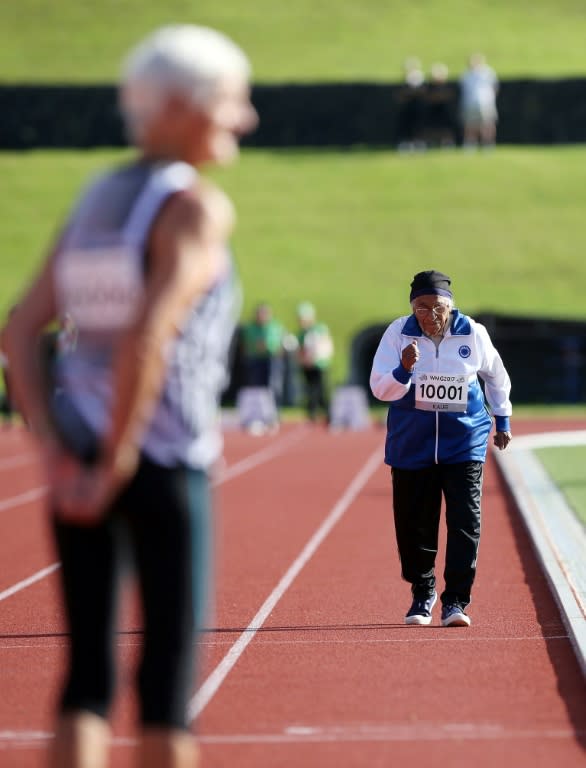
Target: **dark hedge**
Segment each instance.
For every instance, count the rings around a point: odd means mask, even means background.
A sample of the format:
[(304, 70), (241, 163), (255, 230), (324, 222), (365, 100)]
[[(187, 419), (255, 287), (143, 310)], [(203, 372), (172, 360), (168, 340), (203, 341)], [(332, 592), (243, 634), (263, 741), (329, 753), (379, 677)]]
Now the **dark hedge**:
[[(362, 83), (348, 84), (309, 84), (257, 85), (253, 90), (253, 99), (261, 117), (258, 131), (244, 141), (245, 145), (261, 147), (346, 147), (360, 145), (379, 147), (397, 146), (405, 130), (405, 91), (401, 85)], [(111, 85), (85, 86), (50, 85), (0, 85), (0, 148), (11, 149), (121, 146), (126, 143), (117, 109), (115, 88)], [(502, 82), (498, 99), (499, 115), (498, 142), (508, 144), (542, 144), (577, 143), (586, 141), (586, 79), (512, 80)], [(460, 136), (457, 114), (458, 85), (449, 83), (444, 94), (444, 121), (459, 142)], [(425, 98), (418, 103), (420, 128), (426, 129), (425, 122), (431, 107)]]

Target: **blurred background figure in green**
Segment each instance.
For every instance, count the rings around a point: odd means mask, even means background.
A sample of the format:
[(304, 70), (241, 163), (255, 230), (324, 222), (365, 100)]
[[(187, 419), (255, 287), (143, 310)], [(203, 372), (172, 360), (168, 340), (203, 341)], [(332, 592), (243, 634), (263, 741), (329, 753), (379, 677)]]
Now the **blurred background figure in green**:
[(283, 381), (283, 341), (285, 334), (285, 329), (273, 316), (272, 308), (268, 303), (264, 302), (257, 305), (251, 321), (242, 327), (242, 339), (244, 370), (244, 382), (246, 387), (267, 387), (273, 392), (277, 404), (282, 403)]

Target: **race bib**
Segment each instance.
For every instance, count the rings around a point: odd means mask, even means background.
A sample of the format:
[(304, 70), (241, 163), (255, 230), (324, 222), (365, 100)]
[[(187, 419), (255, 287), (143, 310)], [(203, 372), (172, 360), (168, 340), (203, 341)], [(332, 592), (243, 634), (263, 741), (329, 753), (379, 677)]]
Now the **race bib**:
[(63, 304), (81, 330), (111, 330), (125, 327), (134, 319), (142, 289), (142, 275), (136, 258), (125, 246), (111, 248), (64, 251), (57, 264), (57, 282)]
[(455, 375), (439, 373), (417, 372), (415, 379), (415, 407), (420, 410), (435, 411), (445, 411), (466, 412), (468, 397), (468, 381), (467, 376), (460, 374)]

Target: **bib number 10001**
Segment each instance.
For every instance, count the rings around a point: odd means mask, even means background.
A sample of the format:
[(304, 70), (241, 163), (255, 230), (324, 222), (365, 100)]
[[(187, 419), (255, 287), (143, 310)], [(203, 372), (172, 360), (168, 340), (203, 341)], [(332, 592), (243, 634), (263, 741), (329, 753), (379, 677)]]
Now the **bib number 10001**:
[(415, 389), (415, 407), (423, 410), (446, 411), (465, 411), (468, 397), (468, 384), (466, 376), (435, 373), (419, 372), (416, 378)]

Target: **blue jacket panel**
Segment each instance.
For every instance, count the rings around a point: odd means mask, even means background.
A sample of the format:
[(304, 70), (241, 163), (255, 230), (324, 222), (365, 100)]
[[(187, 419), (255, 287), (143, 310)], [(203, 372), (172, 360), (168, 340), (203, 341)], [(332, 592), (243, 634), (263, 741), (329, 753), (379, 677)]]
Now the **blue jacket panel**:
[(435, 463), (456, 463), (468, 461), (485, 461), (492, 420), (486, 408), (479, 383), (477, 381), (469, 387), (468, 406), (465, 413), (424, 411), (416, 409), (414, 405), (414, 384), (403, 399), (389, 407), (387, 419), (387, 436), (385, 444), (385, 463), (399, 468), (412, 469), (419, 469)]
[[(494, 412), (507, 417), (511, 410), (509, 401), (510, 381), (498, 354), (492, 345), (485, 328), (454, 309), (450, 329), (437, 348), (432, 340), (423, 335), (414, 315), (396, 320), (387, 330), (375, 355), (371, 384), (374, 394), (382, 400), (391, 400), (387, 418), (387, 434), (385, 448), (385, 463), (398, 468), (417, 469), (437, 463), (456, 463), (468, 461), (485, 461), (492, 422), (478, 376), (485, 380), (487, 394)], [(401, 349), (416, 338), (420, 349), (419, 370), (466, 375), (469, 384), (466, 412), (421, 410), (415, 407), (415, 385), (410, 374), (400, 364)]]

